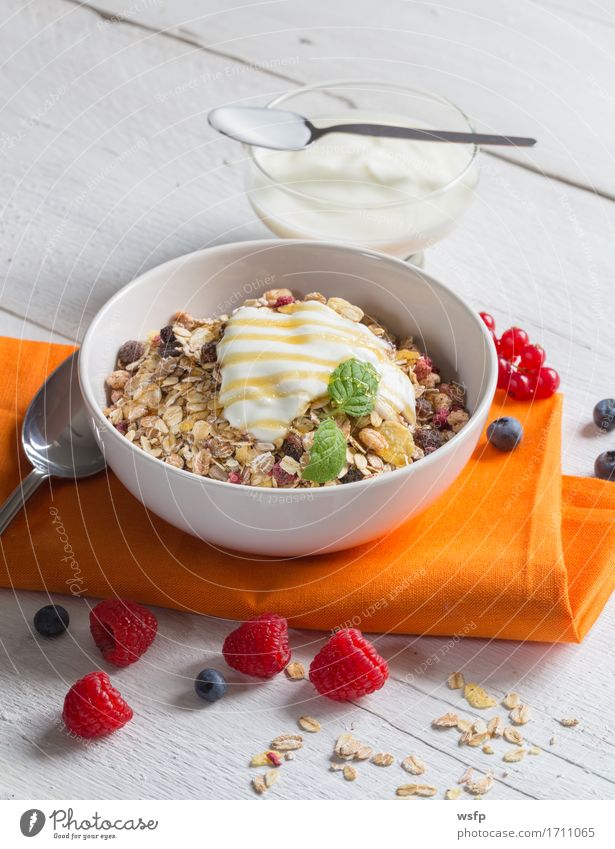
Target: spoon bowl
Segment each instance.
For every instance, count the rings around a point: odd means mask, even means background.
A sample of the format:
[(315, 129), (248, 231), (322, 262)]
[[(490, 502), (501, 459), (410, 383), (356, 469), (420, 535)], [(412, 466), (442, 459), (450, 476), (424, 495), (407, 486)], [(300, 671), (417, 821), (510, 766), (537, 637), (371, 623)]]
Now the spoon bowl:
[(77, 479), (88, 477), (101, 471), (105, 466), (105, 461), (90, 429), (78, 381), (77, 358), (79, 353), (75, 352), (51, 374), (32, 400), (26, 412), (22, 428), (22, 443), (24, 452), (34, 468), (15, 489), (0, 510), (0, 534), (5, 529), (25, 502), (44, 481), (51, 477)]

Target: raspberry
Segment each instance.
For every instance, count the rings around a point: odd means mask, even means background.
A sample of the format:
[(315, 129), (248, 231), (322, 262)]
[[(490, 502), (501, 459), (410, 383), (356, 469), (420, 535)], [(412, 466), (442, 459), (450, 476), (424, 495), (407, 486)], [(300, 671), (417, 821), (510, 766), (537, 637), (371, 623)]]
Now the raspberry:
[(282, 671), (288, 663), (291, 655), (288, 643), (287, 621), (278, 615), (271, 613), (265, 613), (243, 624), (228, 635), (224, 642), (222, 652), (227, 664), (236, 670), (255, 677), (270, 678)]
[(119, 667), (126, 667), (140, 658), (153, 642), (157, 631), (157, 621), (155, 616), (146, 608), (132, 601), (117, 599), (107, 599), (96, 605), (90, 612), (90, 628), (94, 641), (107, 661)]
[(237, 484), (242, 483), (242, 480), (241, 475), (236, 472), (231, 471), (233, 472), (230, 472), (228, 478), (228, 482), (231, 483)]
[(432, 360), (428, 357), (420, 357), (417, 361), (414, 368), (414, 372), (416, 377), (418, 381), (425, 379), (432, 371)]
[(83, 738), (94, 738), (116, 731), (127, 723), (133, 716), (133, 711), (111, 684), (109, 677), (105, 672), (98, 671), (90, 673), (75, 683), (70, 689), (65, 698), (62, 717), (66, 726), (71, 733)]
[(358, 629), (343, 629), (334, 634), (314, 658), (310, 667), (309, 678), (320, 694), (336, 701), (346, 701), (364, 696), (381, 688), (388, 677), (388, 664), (376, 651), (372, 644), (365, 639)]
[(275, 308), (288, 305), (294, 302), (294, 297), (291, 295), (279, 296), (273, 305), (274, 309)]

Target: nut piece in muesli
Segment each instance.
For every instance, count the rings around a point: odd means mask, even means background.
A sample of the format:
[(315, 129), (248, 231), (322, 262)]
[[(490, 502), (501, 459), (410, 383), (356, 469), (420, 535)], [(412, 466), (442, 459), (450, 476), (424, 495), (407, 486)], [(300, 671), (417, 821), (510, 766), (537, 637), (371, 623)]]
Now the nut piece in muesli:
[(144, 340), (127, 340), (119, 350), (115, 370), (106, 380), (108, 403), (104, 414), (124, 437), (150, 455), (170, 465), (214, 480), (259, 487), (288, 488), (330, 486), (360, 481), (414, 463), (442, 446), (468, 422), (463, 386), (454, 381), (442, 382), (437, 368), (410, 338), (398, 341), (384, 326), (344, 299), (313, 293), (297, 299), (288, 289), (274, 289), (257, 299), (249, 299), (230, 315), (199, 319), (179, 311), (170, 323)]

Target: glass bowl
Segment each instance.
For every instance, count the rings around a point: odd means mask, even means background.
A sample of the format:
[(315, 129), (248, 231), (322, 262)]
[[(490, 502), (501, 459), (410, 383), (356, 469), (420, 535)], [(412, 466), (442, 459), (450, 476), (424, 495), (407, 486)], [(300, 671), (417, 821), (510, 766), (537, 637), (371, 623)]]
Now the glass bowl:
[[(323, 137), (303, 151), (275, 151), (249, 146), (246, 192), (255, 212), (272, 232), (281, 238), (323, 239), (378, 250), (400, 258), (412, 257), (444, 237), (453, 229), (471, 201), (478, 181), (477, 146), (469, 145), (381, 139), (333, 133)], [(267, 106), (301, 113), (318, 126), (359, 122), (384, 123), (444, 130), (475, 131), (468, 118), (458, 107), (439, 95), (401, 85), (378, 82), (343, 80), (304, 87), (273, 99)]]

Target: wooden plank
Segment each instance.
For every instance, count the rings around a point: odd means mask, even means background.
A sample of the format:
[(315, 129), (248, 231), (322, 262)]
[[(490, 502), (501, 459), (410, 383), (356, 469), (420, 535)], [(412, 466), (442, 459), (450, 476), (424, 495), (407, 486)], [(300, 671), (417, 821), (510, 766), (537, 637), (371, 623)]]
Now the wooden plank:
[(511, 154), (520, 162), (615, 196), (615, 187), (609, 141), (615, 114), (615, 99), (606, 82), (611, 77), (612, 31), (602, 15), (590, 17), (572, 13), (568, 7), (556, 7), (524, 0), (513, 5), (492, 3), (487, 0), (458, 0), (449, 4), (395, 0), (384, 4), (371, 0), (339, 0), (335, 4), (296, 0), (291, 4), (214, 0), (205, 7), (197, 0), (177, 0), (172, 5), (155, 3), (132, 4), (127, 0), (87, 0), (87, 6), (128, 19), (229, 55), (279, 71), (275, 63), (294, 54), (295, 66), (281, 69), (295, 79), (311, 83), (335, 78), (384, 79), (437, 91), (462, 106), (484, 130), (537, 136), (540, 144), (531, 151)]
[[(601, 710), (586, 696), (609, 682), (609, 672), (592, 661), (608, 646), (610, 621), (604, 616), (582, 647), (550, 647), (470, 640), (376, 638), (377, 645), (391, 661), (392, 678), (384, 690), (355, 704), (340, 705), (316, 696), (309, 682), (292, 682), (282, 676), (263, 684), (230, 671), (218, 655), (230, 623), (159, 609), (160, 636), (144, 660), (122, 671), (110, 670), (113, 679), (135, 711), (135, 718), (123, 731), (92, 745), (80, 744), (66, 736), (58, 719), (64, 693), (73, 681), (99, 664), (87, 628), (88, 605), (78, 599), (65, 600), (71, 615), (70, 635), (52, 643), (35, 640), (27, 626), (42, 600), (38, 593), (19, 593), (18, 605), (10, 592), (0, 592), (5, 613), (2, 641), (10, 662), (1, 662), (0, 713), (6, 732), (0, 738), (4, 766), (0, 780), (0, 798), (60, 795), (64, 798), (252, 798), (249, 782), (256, 771), (247, 766), (252, 755), (266, 748), (278, 733), (299, 731), (295, 720), (304, 713), (317, 717), (324, 727), (320, 734), (304, 734), (305, 745), (293, 762), (283, 765), (279, 784), (270, 795), (276, 798), (393, 798), (396, 786), (413, 780), (400, 768), (399, 760), (412, 752), (429, 766), (423, 780), (439, 787), (438, 797), (461, 776), (467, 766), (495, 772), (496, 784), (487, 798), (614, 798), (615, 750), (608, 740)], [(542, 748), (541, 754), (516, 765), (503, 764), (501, 757), (510, 745), (495, 740), (493, 757), (458, 744), (455, 731), (432, 729), (431, 720), (452, 708), (464, 716), (507, 715), (502, 707), (486, 712), (474, 711), (444, 683), (449, 673), (461, 668), (469, 680), (481, 680), (498, 699), (515, 686), (533, 707), (534, 719), (522, 729), (528, 740)], [(369, 763), (358, 764), (359, 779), (350, 784), (327, 768), (336, 735), (351, 728), (377, 751), (392, 752), (398, 763), (384, 770)], [(201, 704), (192, 691), (194, 675), (204, 666), (214, 666), (228, 674), (231, 685), (228, 695), (216, 705)], [(292, 631), (293, 655), (307, 664), (324, 639), (319, 633)], [(556, 720), (565, 715), (577, 715), (582, 722), (577, 729), (563, 729)], [(53, 791), (41, 763), (50, 758), (54, 766)], [(38, 668), (35, 699), (30, 672)], [(551, 747), (548, 740), (555, 733), (558, 743)]]

